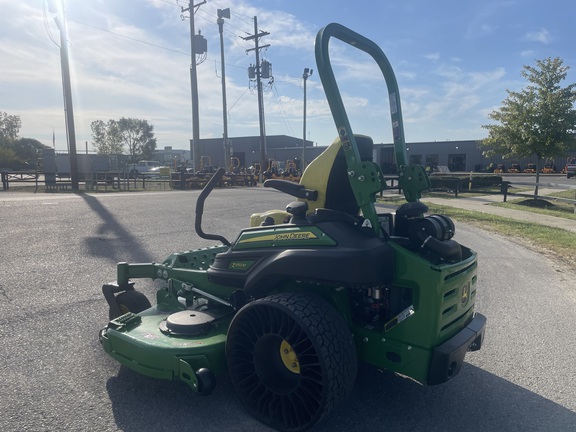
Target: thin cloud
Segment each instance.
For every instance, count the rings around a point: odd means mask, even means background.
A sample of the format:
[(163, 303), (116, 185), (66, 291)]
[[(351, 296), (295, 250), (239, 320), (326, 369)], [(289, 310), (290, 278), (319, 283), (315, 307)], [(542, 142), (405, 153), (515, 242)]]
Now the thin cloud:
[(532, 50), (525, 50), (520, 53), (521, 58), (522, 57), (527, 58), (533, 58), (535, 54), (536, 53)]
[(494, 23), (494, 17), (502, 13), (503, 10), (517, 5), (515, 1), (499, 1), (501, 2), (476, 3), (477, 10), (475, 12), (467, 26), (465, 34), (465, 39), (474, 39), (493, 34), (499, 29)]
[[(526, 84), (518, 77), (523, 63), (535, 56), (543, 46), (566, 58), (566, 64), (574, 68), (570, 40), (574, 40), (574, 30), (568, 23), (568, 5), (555, 18), (542, 13), (536, 27), (522, 27), (541, 7), (533, 0), (526, 2), (503, 0), (467, 4), (453, 14), (445, 13), (449, 10), (420, 1), (409, 5), (370, 1), (373, 8), (393, 9), (393, 14), (380, 14), (369, 8), (352, 8), (343, 0), (334, 0), (328, 10), (315, 2), (257, 2), (253, 0), (210, 0), (199, 7), (195, 16), (196, 28), (208, 42), (207, 59), (197, 67), (201, 138), (222, 136), (221, 64), (216, 9), (230, 7), (232, 16), (224, 22), (224, 36), (229, 136), (258, 135), (258, 109), (254, 82), (248, 78), (247, 67), (255, 62), (254, 41), (242, 39), (254, 33), (254, 16), (258, 17), (258, 30), (271, 33), (259, 41), (272, 46), (261, 51), (260, 59), (271, 61), (276, 88), (265, 94), (266, 130), (268, 134), (289, 134), (286, 124), (299, 136), (303, 97), (302, 74), (304, 67), (316, 69), (307, 82), (307, 128), (312, 140), (326, 144), (336, 133), (316, 67), (314, 48), (315, 33), (328, 22), (340, 22), (379, 44), (391, 62), (398, 80), (408, 135), (420, 140), (458, 138), (448, 133), (460, 128), (461, 139), (477, 139), (472, 126), (487, 123), (486, 114), (506, 96), (506, 89), (516, 90)], [(66, 1), (77, 142), (91, 141), (90, 122), (123, 117), (143, 118), (153, 123), (159, 147), (188, 148), (191, 133), (190, 56), (190, 36), (188, 12), (182, 13), (180, 5), (188, 6), (188, 0), (98, 0), (94, 2)], [(65, 129), (59, 49), (48, 37), (46, 26), (59, 44), (58, 30), (50, 13), (45, 21), (41, 2), (0, 0), (0, 62), (2, 74), (0, 97), (3, 111), (22, 116), (21, 135), (50, 143), (55, 129), (58, 150), (65, 150)], [(340, 41), (330, 41), (330, 60), (354, 130), (373, 136), (374, 140), (390, 141), (387, 90), (380, 71), (370, 57)], [(514, 81), (507, 74), (518, 78)]]
[[(502, 87), (502, 79), (506, 76), (504, 68), (498, 68), (490, 71), (480, 72), (470, 72), (451, 65), (444, 65), (433, 72), (442, 79), (438, 88), (415, 87), (409, 88), (402, 92), (404, 96), (404, 111), (406, 115), (406, 123), (415, 124), (423, 124), (434, 122), (441, 124), (450, 122), (465, 114), (474, 119), (480, 111), (485, 110), (482, 106), (484, 100), (480, 96), (488, 89), (498, 88)], [(478, 118), (478, 124), (482, 124), (483, 119)]]
[(548, 30), (544, 28), (540, 28), (542, 29), (525, 34), (524, 39), (524, 40), (528, 41), (537, 42), (544, 44), (550, 44), (553, 40), (553, 39)]

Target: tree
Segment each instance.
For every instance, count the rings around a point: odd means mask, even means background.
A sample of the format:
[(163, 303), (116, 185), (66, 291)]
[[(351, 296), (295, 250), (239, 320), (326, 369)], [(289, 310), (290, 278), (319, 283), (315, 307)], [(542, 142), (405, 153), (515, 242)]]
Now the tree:
[(92, 143), (98, 154), (119, 154), (123, 153), (123, 145), (119, 140), (119, 135), (117, 129), (117, 122), (114, 120), (109, 120), (107, 124), (101, 120), (97, 120), (91, 123), (92, 135)]
[(36, 169), (38, 157), (38, 152), (42, 149), (47, 147), (36, 140), (31, 138), (19, 138), (19, 132), (21, 125), (20, 117), (16, 115), (10, 115), (5, 112), (0, 112), (0, 167), (14, 169)]
[[(508, 95), (500, 108), (491, 112), (488, 116), (497, 123), (482, 126), (490, 131), (488, 137), (480, 142), (485, 155), (502, 155), (503, 158), (537, 156), (536, 184), (539, 182), (540, 164), (543, 159), (567, 153), (574, 140), (576, 129), (576, 111), (574, 107), (576, 100), (576, 83), (561, 88), (560, 83), (566, 78), (569, 67), (564, 65), (560, 58), (536, 60), (536, 67), (524, 66), (521, 74), (530, 84), (519, 92), (507, 91)], [(538, 186), (536, 186), (534, 197), (538, 196)]]
[(50, 147), (43, 144), (37, 140), (32, 138), (20, 138), (12, 145), (18, 161), (15, 168), (20, 169), (33, 170), (39, 168), (37, 166), (39, 157), (42, 150)]
[(0, 145), (5, 146), (12, 143), (18, 139), (19, 132), (21, 125), (21, 120), (19, 116), (15, 115), (10, 115), (5, 112), (0, 111)]
[(156, 139), (154, 136), (153, 127), (145, 120), (121, 117), (118, 121), (112, 119), (105, 123), (100, 120), (95, 121), (91, 123), (93, 145), (99, 154), (115, 154), (122, 153), (126, 147), (128, 153), (131, 157), (131, 161), (135, 163), (142, 159), (152, 159), (156, 148)]
[(12, 144), (17, 140), (21, 124), (20, 116), (14, 115), (10, 115), (0, 110), (0, 168), (4, 169), (8, 168), (12, 168), (18, 163), (18, 158), (14, 151)]
[(17, 157), (12, 149), (4, 146), (0, 144), (0, 171), (7, 169), (12, 169), (16, 165), (18, 161)]

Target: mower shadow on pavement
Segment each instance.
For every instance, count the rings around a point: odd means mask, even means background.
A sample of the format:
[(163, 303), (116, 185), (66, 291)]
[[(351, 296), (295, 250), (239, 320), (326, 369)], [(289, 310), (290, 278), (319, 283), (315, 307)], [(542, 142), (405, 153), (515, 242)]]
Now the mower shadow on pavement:
[[(354, 393), (330, 417), (309, 430), (320, 432), (381, 430), (422, 432), (437, 431), (449, 432), (453, 431), (482, 432), (487, 430), (556, 431), (576, 430), (576, 413), (535, 393), (467, 363), (457, 378), (441, 386), (422, 386), (413, 381), (388, 372), (382, 372), (368, 365), (360, 365)], [(227, 377), (222, 377), (220, 384), (209, 398), (193, 397), (192, 392), (186, 385), (146, 378), (122, 366), (117, 376), (108, 379), (107, 388), (118, 429), (128, 432), (164, 430), (191, 430), (239, 432), (274, 431), (250, 416), (236, 399)]]

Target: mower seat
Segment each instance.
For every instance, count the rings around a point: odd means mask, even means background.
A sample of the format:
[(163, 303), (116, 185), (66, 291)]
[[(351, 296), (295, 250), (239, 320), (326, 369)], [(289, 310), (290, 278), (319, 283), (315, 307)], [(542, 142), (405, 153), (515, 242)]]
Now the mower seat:
[[(360, 210), (349, 182), (347, 164), (341, 140), (337, 138), (333, 143), (309, 164), (302, 175), (299, 184), (284, 180), (265, 180), (264, 187), (271, 187), (296, 197), (301, 201), (306, 202), (308, 206), (307, 215), (314, 215), (317, 209), (326, 209), (331, 210), (333, 214), (340, 212), (353, 216), (358, 216)], [(279, 210), (272, 210), (267, 212), (253, 214), (250, 219), (250, 227), (266, 224), (266, 218), (272, 218), (276, 224), (287, 220), (291, 217), (287, 211)], [(356, 141), (360, 155), (361, 161), (372, 163), (374, 143), (370, 137), (362, 135), (355, 135)]]
[[(313, 201), (305, 198), (300, 199), (307, 202), (309, 207), (308, 214), (314, 214), (320, 208), (343, 212), (350, 215), (357, 216), (359, 212), (359, 208), (349, 182), (347, 164), (341, 140), (337, 138), (330, 146), (308, 165), (301, 177), (300, 183), (304, 188), (318, 191), (317, 199)], [(374, 144), (370, 137), (362, 135), (355, 135), (356, 141), (360, 155), (361, 161), (372, 161)]]

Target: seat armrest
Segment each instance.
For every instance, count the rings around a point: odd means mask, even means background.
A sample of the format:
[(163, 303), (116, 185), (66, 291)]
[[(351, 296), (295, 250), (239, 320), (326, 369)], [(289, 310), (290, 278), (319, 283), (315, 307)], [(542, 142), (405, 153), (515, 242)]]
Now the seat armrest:
[(286, 193), (297, 198), (305, 199), (312, 201), (316, 201), (318, 197), (318, 191), (309, 189), (306, 189), (303, 185), (286, 180), (276, 179), (269, 179), (264, 182), (264, 187), (271, 187), (281, 192)]

